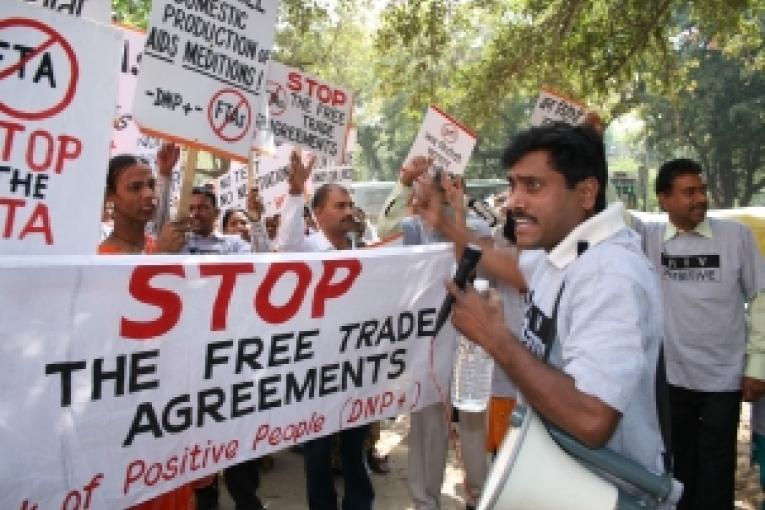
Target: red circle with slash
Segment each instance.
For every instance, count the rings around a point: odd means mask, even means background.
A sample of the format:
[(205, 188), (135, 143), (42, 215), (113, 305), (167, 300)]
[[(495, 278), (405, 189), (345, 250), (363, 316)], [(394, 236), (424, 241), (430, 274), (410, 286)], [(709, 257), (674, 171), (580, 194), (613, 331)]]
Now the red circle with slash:
[[(244, 95), (238, 90), (231, 88), (227, 88), (219, 91), (212, 96), (208, 106), (208, 120), (211, 128), (216, 135), (221, 139), (227, 142), (237, 142), (242, 139), (249, 130), (252, 119), (252, 112), (249, 103)], [(231, 110), (227, 109), (223, 112), (223, 119), (219, 121), (217, 110), (213, 116), (214, 105), (221, 101), (226, 101), (226, 104), (234, 106)], [(240, 111), (246, 112), (246, 122), (241, 126), (234, 121)]]
[(18, 27), (28, 28), (39, 31), (47, 37), (43, 42), (21, 56), (18, 62), (4, 69), (0, 69), (0, 80), (6, 79), (14, 73), (25, 66), (28, 61), (50, 48), (59, 46), (68, 58), (70, 69), (70, 76), (69, 83), (65, 89), (64, 96), (57, 102), (51, 106), (34, 111), (30, 111), (12, 107), (5, 102), (0, 101), (0, 111), (21, 120), (39, 120), (55, 116), (67, 107), (71, 102), (75, 94), (79, 76), (78, 62), (75, 52), (67, 40), (53, 28), (37, 20), (25, 18), (7, 18), (0, 21), (0, 30), (11, 29)]

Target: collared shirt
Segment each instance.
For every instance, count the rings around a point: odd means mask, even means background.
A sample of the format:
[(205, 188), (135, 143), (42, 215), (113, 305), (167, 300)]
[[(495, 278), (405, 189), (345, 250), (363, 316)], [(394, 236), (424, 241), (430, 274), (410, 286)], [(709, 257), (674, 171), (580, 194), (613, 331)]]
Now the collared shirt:
[[(669, 222), (651, 222), (633, 218), (633, 227), (642, 236), (644, 251), (655, 266), (666, 304), (664, 315), (667, 377), (671, 384), (697, 391), (718, 392), (739, 390), (744, 372), (747, 347), (747, 331), (744, 305), (765, 288), (765, 268), (751, 229), (738, 222), (709, 217), (691, 232), (681, 232)], [(765, 346), (750, 346), (747, 373), (759, 372), (759, 378), (765, 363)]]
[(337, 249), (320, 230), (306, 236), (303, 215), (305, 200), (302, 195), (297, 196), (287, 195), (282, 205), (280, 223), (275, 242), (276, 252), (314, 252), (333, 251)]
[(181, 250), (180, 254), (221, 254), (225, 255), (232, 254), (251, 253), (251, 245), (245, 241), (238, 235), (226, 235), (213, 233), (208, 236), (203, 236), (192, 233), (188, 240)]
[(675, 237), (676, 235), (684, 233), (694, 233), (700, 236), (712, 239), (713, 235), (710, 225), (706, 217), (703, 221), (697, 224), (695, 228), (689, 231), (685, 231), (679, 230), (672, 222), (667, 222), (664, 237), (664, 241), (668, 241)]
[(642, 252), (638, 235), (624, 226), (622, 204), (614, 204), (606, 210), (582, 223), (544, 257), (531, 252), (521, 266), (529, 286), (526, 301), (526, 315), (520, 340), (530, 350), (540, 356), (544, 353), (544, 341), (549, 333), (556, 299), (565, 281), (556, 320), (557, 340), (552, 347), (549, 362), (571, 377), (579, 391), (597, 398), (622, 415), (607, 446), (654, 471), (663, 471), (661, 456), (663, 449), (655, 403), (655, 373), (663, 331), (661, 298), (651, 265)]

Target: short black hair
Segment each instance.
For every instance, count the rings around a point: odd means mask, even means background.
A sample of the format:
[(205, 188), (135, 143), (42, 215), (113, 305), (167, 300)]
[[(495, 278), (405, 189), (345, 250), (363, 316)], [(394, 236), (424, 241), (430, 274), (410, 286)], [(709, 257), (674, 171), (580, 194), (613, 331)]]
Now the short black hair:
[(231, 217), (236, 213), (242, 213), (249, 221), (250, 219), (249, 215), (244, 209), (238, 208), (229, 208), (224, 211), (221, 222), (222, 228), (225, 229)]
[(341, 191), (347, 194), (349, 194), (348, 190), (343, 186), (336, 183), (327, 183), (320, 186), (314, 193), (311, 203), (311, 209), (314, 210), (324, 205), (328, 199), (328, 195), (332, 189), (336, 189)]
[(529, 152), (540, 150), (549, 152), (552, 162), (552, 167), (564, 176), (567, 185), (571, 190), (579, 182), (591, 177), (595, 178), (600, 185), (595, 205), (595, 213), (600, 212), (606, 208), (606, 188), (608, 177), (605, 149), (602, 137), (590, 126), (572, 126), (559, 121), (541, 126), (533, 127), (514, 136), (505, 149), (501, 157), (502, 168), (508, 169), (514, 165)]
[(142, 164), (148, 165), (148, 161), (131, 154), (121, 154), (112, 157), (109, 161), (106, 184), (107, 193), (116, 193), (118, 177), (122, 172), (133, 165)]
[(665, 162), (659, 169), (655, 182), (655, 190), (656, 194), (665, 193), (669, 193), (676, 178), (682, 175), (693, 174), (702, 175), (702, 168), (700, 164), (692, 159), (684, 158), (678, 158)]
[(217, 198), (215, 192), (210, 187), (206, 186), (193, 186), (191, 193), (193, 195), (201, 195), (207, 197), (211, 204), (214, 209), (217, 209)]

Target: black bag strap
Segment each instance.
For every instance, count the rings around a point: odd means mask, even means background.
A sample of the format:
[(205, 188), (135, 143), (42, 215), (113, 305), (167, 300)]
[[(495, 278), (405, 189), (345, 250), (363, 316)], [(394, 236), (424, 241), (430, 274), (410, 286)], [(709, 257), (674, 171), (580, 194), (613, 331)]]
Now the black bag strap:
[(663, 342), (660, 344), (656, 370), (655, 385), (656, 396), (655, 394), (657, 415), (660, 432), (664, 445), (663, 462), (666, 474), (673, 474), (672, 446), (669, 393), (668, 383), (666, 373), (665, 359)]
[[(662, 457), (665, 471), (668, 475), (673, 473), (672, 451), (669, 395), (665, 364), (663, 342), (659, 348), (655, 379), (655, 400), (660, 432), (664, 446), (664, 451)], [(542, 338), (545, 348), (543, 360), (547, 364), (553, 345), (557, 338), (557, 318), (559, 305), (565, 286), (565, 281), (559, 289), (550, 319), (551, 323), (544, 338)]]
[(558, 292), (553, 308), (550, 320), (550, 327), (547, 329), (545, 337), (541, 339), (543, 342), (545, 347), (543, 361), (547, 363), (554, 343), (557, 337), (557, 318), (559, 305), (565, 286), (565, 280), (561, 286)]

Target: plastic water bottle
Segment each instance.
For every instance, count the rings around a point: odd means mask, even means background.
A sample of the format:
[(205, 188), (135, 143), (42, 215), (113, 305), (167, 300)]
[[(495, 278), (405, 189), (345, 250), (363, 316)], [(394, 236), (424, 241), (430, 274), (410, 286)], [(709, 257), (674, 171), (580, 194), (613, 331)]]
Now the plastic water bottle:
[[(490, 395), (494, 361), (491, 356), (486, 353), (482, 347), (462, 335), (458, 335), (457, 350), (453, 369), (452, 392), (452, 403), (457, 409), (468, 412), (479, 412), (486, 409)], [(488, 281), (484, 279), (476, 279), (473, 285), (476, 290), (482, 292), (488, 290)]]

